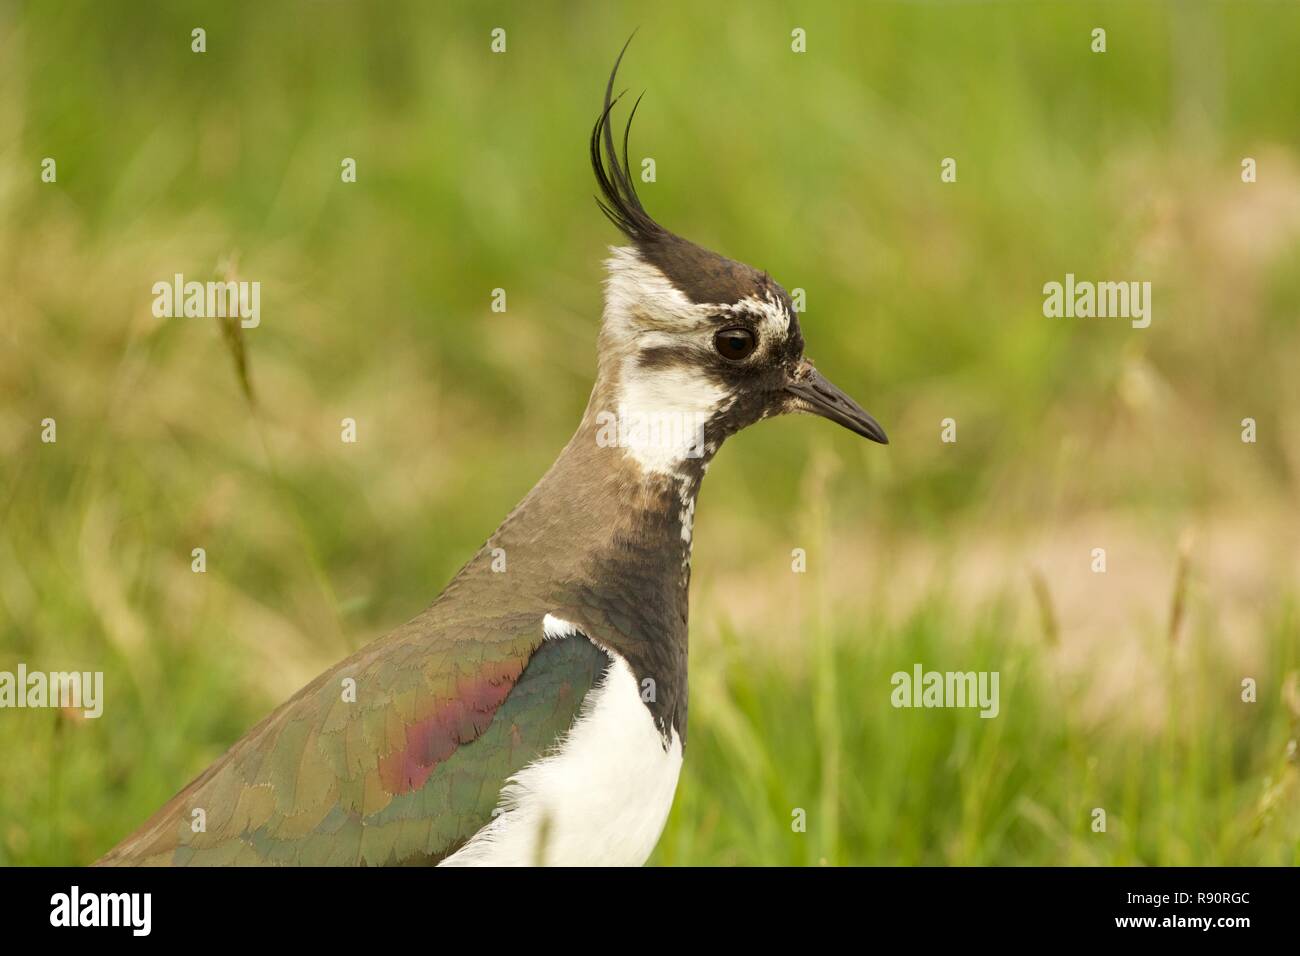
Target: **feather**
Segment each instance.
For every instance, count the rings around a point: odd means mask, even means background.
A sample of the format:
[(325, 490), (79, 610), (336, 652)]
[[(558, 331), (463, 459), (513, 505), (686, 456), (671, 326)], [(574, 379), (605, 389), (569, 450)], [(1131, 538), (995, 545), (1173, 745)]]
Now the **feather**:
[(647, 213), (638, 196), (631, 176), (628, 158), (630, 131), (635, 112), (644, 94), (635, 101), (624, 129), (622, 161), (616, 151), (611, 123), (612, 109), (624, 94), (612, 95), (618, 67), (633, 37), (629, 37), (615, 63), (606, 86), (603, 110), (592, 131), (590, 146), (592, 166), (603, 197), (596, 197), (597, 205), (610, 221), (635, 243), (644, 244), (667, 238), (670, 234)]

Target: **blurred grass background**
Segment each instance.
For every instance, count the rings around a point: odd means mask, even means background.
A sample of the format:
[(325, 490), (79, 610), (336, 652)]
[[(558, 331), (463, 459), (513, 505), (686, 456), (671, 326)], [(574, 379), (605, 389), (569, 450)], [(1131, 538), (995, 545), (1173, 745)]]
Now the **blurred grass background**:
[[(594, 207), (585, 146), (613, 55), (637, 26), (621, 80), (645, 96), (632, 142), (633, 160), (652, 155), (659, 178), (641, 196), (668, 227), (806, 290), (809, 355), (885, 424), (894, 443), (884, 450), (811, 418), (765, 423), (731, 442), (709, 473), (695, 529), (690, 747), (675, 807), (654, 861), (673, 864), (1058, 863), (1300, 863), (1300, 796), (1294, 748), (1300, 714), (1300, 508), (1300, 7), (1289, 3), (589, 3), (317, 3), (0, 3), (0, 669), (104, 670), (107, 706), (97, 722), (51, 711), (0, 711), (0, 863), (88, 863), (136, 826), (263, 715), (326, 666), (421, 610), (547, 467), (579, 418), (591, 382), (603, 249), (618, 239)], [(262, 287), (262, 326), (245, 334), (256, 406), (245, 401), (216, 322), (151, 316), (154, 281), (216, 278), (230, 261)], [(890, 675), (918, 661), (931, 669), (1001, 671), (1001, 716), (889, 707)], [(1082, 279), (1152, 281), (1154, 323), (1044, 319), (1041, 286), (1070, 272)], [(339, 442), (341, 418), (358, 420), (359, 443)], [(957, 158), (958, 182), (940, 183), (939, 162)], [(507, 53), (489, 53), (492, 28), (507, 29)], [(1244, 156), (1258, 160), (1259, 182), (1240, 182)], [(189, 571), (193, 547), (207, 549), (207, 574)], [(340, 183), (342, 158), (357, 159), (358, 182)], [(1259, 442), (1240, 441), (1242, 418), (1258, 420)], [(1095, 26), (1108, 30), (1108, 53), (1089, 51)], [(1107, 574), (1089, 571), (1094, 547), (1107, 548)], [(207, 53), (189, 51), (193, 27), (207, 29)], [(808, 573), (790, 573), (794, 547), (808, 551)], [(58, 183), (39, 181), (45, 156), (57, 159)], [(38, 440), (45, 417), (57, 419), (57, 444)], [(957, 443), (938, 441), (945, 417), (958, 421)], [(807, 53), (790, 52), (793, 28), (807, 30)], [(1258, 681), (1258, 702), (1240, 701), (1244, 677)], [(496, 287), (508, 291), (507, 313), (488, 309)], [(1095, 807), (1108, 811), (1107, 833), (1089, 829)]]

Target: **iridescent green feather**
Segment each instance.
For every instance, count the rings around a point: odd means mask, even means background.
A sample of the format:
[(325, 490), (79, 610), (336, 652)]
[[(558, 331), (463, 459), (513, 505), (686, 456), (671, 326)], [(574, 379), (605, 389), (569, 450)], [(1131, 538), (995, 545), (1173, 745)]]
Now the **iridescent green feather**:
[[(99, 861), (107, 865), (382, 865), (434, 863), (453, 852), (489, 821), (507, 778), (552, 748), (577, 717), (586, 694), (603, 674), (609, 657), (584, 637), (542, 641), (537, 617), (492, 620), (469, 633), (443, 634), (434, 608), (413, 622), (373, 644), (317, 679), (253, 730), (138, 831)], [(345, 697), (345, 678), (356, 680), (356, 700)], [(204, 828), (196, 832), (196, 810), (203, 810)]]

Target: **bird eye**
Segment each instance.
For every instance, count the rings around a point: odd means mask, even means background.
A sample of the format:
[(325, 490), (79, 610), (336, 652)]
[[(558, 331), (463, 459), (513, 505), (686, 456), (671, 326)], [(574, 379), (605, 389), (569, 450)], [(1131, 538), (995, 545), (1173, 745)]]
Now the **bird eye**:
[(756, 346), (756, 340), (754, 334), (748, 329), (741, 327), (732, 327), (720, 331), (715, 334), (714, 343), (716, 351), (725, 358), (732, 361), (739, 361), (748, 357), (754, 350)]

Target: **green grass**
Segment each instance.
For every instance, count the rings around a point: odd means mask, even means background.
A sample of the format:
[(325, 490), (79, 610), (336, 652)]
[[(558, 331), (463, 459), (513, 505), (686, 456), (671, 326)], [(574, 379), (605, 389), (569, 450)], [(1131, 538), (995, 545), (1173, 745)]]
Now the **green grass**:
[[(691, 720), (683, 780), (657, 863), (1295, 863), (1299, 849), (1295, 741), (1300, 523), (1300, 125), (1300, 6), (1281, 3), (747, 3), (745, 17), (695, 1), (603, 5), (303, 2), (266, 5), (37, 3), (0, 5), (0, 668), (103, 669), (108, 700), (100, 721), (0, 711), (0, 863), (86, 863), (130, 831), (263, 715), (324, 668), (422, 609), (538, 477), (570, 435), (590, 389), (603, 249), (617, 238), (595, 209), (585, 149), (612, 56), (637, 26), (622, 77), (643, 100), (631, 149), (658, 162), (644, 202), (669, 227), (806, 290), (809, 355), (885, 424), (893, 443), (882, 450), (815, 420), (767, 422), (730, 442), (709, 472), (695, 524)], [(245, 334), (252, 405), (216, 323), (152, 318), (150, 286), (176, 272), (208, 280), (232, 254), (242, 277), (262, 282), (262, 326)], [(995, 669), (1003, 675), (1001, 716), (891, 708), (889, 675), (919, 661), (936, 670)], [(1153, 282), (1152, 328), (1042, 317), (1042, 285), (1065, 275)], [(1167, 619), (1181, 552), (1189, 564), (1183, 624), (1172, 641)], [(1045, 638), (1032, 575), (1044, 580), (1056, 638)], [(1110, 52), (1088, 52), (1089, 30), (1106, 26)], [(488, 52), (489, 30), (504, 25), (510, 52)], [(339, 443), (341, 418), (357, 418), (360, 442)], [(1239, 181), (1242, 156), (1259, 159), (1259, 182)], [(1108, 548), (1108, 574), (1088, 571), (1092, 548)], [(939, 183), (942, 157), (958, 159), (958, 183)], [(188, 50), (193, 26), (208, 29), (208, 54)], [(808, 30), (808, 53), (789, 52), (792, 27)], [(358, 159), (358, 182), (339, 182), (342, 157)], [(38, 441), (43, 418), (58, 420), (58, 444)], [(45, 156), (58, 159), (58, 183), (39, 182)], [(191, 573), (190, 550), (207, 549), (208, 573)], [(792, 548), (807, 549), (808, 573), (791, 574)], [(938, 441), (944, 418), (958, 420), (957, 444)], [(1258, 420), (1259, 442), (1239, 441), (1245, 416)], [(1089, 830), (1093, 807), (1108, 811), (1107, 833)], [(1258, 680), (1258, 702), (1239, 700), (1244, 677)], [(488, 309), (496, 287), (509, 292), (505, 315)]]
[[(653, 862), (669, 865), (1015, 864), (1227, 865), (1300, 863), (1300, 774), (1286, 747), (1300, 729), (1300, 712), (1287, 708), (1281, 687), (1264, 680), (1258, 702), (1245, 704), (1220, 677), (1229, 659), (1206, 633), (1170, 649), (1152, 634), (1145, 649), (1167, 660), (1158, 684), (1137, 691), (1163, 701), (1169, 718), (1152, 726), (1125, 726), (1089, 713), (1083, 686), (1059, 673), (1054, 649), (1032, 635), (1013, 633), (1006, 611), (994, 608), (967, 625), (951, 622), (938, 600), (896, 628), (877, 622), (801, 636), (794, 662), (776, 663), (731, 634), (692, 662), (692, 711), (685, 768), (674, 811)], [(3, 791), (0, 863), (82, 863), (107, 848), (271, 706), (272, 698), (248, 699), (219, 653), (198, 652), (155, 662), (166, 678), (146, 700), (134, 687), (111, 698), (110, 720), (80, 721), (47, 711), (6, 716), (28, 762)], [(973, 710), (893, 708), (890, 675), (920, 662), (928, 668), (1000, 672), (1000, 714), (986, 721)], [(1275, 660), (1267, 662), (1266, 673), (1286, 673), (1297, 668), (1293, 614), (1276, 622)], [(1106, 810), (1106, 832), (1092, 831), (1094, 808)], [(805, 812), (802, 833), (792, 826), (797, 809)]]
[[(1159, 685), (1138, 692), (1168, 699), (1169, 722), (1151, 727), (1124, 727), (1090, 717), (1080, 688), (1056, 672), (1053, 650), (1029, 636), (1009, 633), (1005, 614), (992, 611), (974, 625), (956, 626), (940, 610), (923, 609), (897, 630), (878, 625), (835, 631), (828, 666), (796, 680), (731, 637), (694, 680), (691, 738), (678, 803), (654, 860), (664, 864), (725, 865), (1202, 865), (1295, 864), (1300, 861), (1297, 766), (1285, 755), (1300, 722), (1274, 685), (1255, 703), (1244, 703), (1218, 678), (1226, 662), (1208, 634), (1170, 652)], [(1001, 707), (998, 717), (986, 720), (970, 709), (894, 709), (889, 701), (890, 675), (917, 662), (931, 669), (1000, 671)], [(1270, 672), (1285, 672), (1297, 665), (1292, 619), (1276, 622), (1280, 659), (1270, 662)], [(1106, 832), (1092, 830), (1096, 807), (1106, 811)], [(806, 810), (806, 831), (794, 830), (792, 813)], [(824, 711), (843, 730), (826, 733)]]

